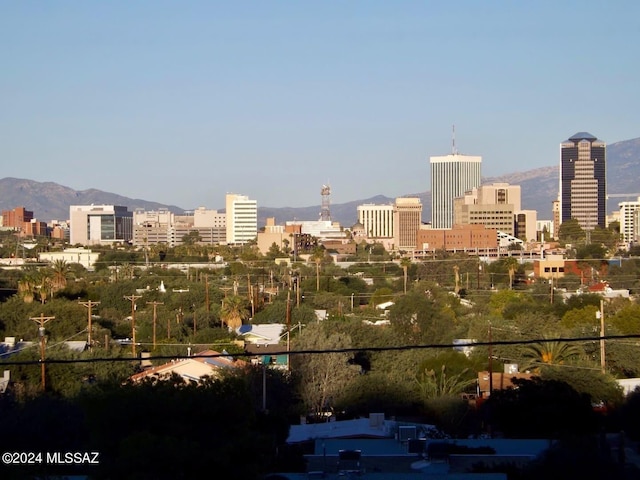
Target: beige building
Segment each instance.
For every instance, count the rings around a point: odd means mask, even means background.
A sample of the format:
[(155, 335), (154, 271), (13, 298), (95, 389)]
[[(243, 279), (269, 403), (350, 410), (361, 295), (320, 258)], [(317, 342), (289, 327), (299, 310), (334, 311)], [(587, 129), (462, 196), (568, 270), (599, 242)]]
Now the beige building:
[(261, 254), (266, 254), (272, 246), (274, 244), (282, 251), (288, 246), (293, 249), (293, 243), (290, 237), (294, 236), (288, 232), (286, 232), (284, 225), (275, 225), (275, 218), (271, 217), (266, 219), (266, 224), (263, 231), (257, 233), (257, 247)]
[(512, 185), (505, 183), (495, 183), (478, 187), (466, 192), (463, 197), (454, 198), (454, 225), (463, 225), (480, 224), (497, 230), (507, 235), (519, 238), (525, 241), (535, 241), (537, 236), (536, 226), (537, 218), (537, 212), (530, 210), (521, 210), (521, 187), (517, 185)]
[(514, 214), (520, 210), (520, 187), (502, 183), (498, 183), (490, 185), (483, 185), (468, 191), (462, 196), (454, 199), (454, 225), (460, 225), (479, 224), (484, 225), (488, 228), (492, 228), (510, 235), (515, 236), (515, 223)]
[(553, 238), (557, 240), (558, 236), (559, 228), (561, 223), (560, 214), (560, 200), (556, 199), (552, 203), (553, 226)]
[(182, 244), (185, 236), (193, 232), (197, 232), (200, 238), (200, 243), (207, 244), (218, 244), (226, 242), (226, 215), (215, 210), (209, 210), (204, 207), (200, 207), (192, 213), (181, 215), (174, 214), (165, 209), (154, 211), (136, 210), (134, 213), (133, 244), (137, 246), (144, 246), (158, 244), (165, 244), (172, 247)]
[(530, 243), (537, 241), (538, 224), (537, 217), (537, 211), (533, 210), (521, 210), (515, 213), (515, 237), (516, 237)]
[(67, 263), (78, 263), (88, 270), (93, 270), (95, 263), (98, 261), (99, 253), (93, 252), (89, 249), (79, 248), (68, 248), (58, 252), (42, 252), (38, 253), (38, 262), (49, 262), (53, 263), (57, 261), (63, 261)]
[(70, 244), (75, 245), (105, 245), (129, 242), (133, 239), (133, 215), (125, 206), (105, 205), (71, 205), (70, 210)]
[(417, 242), (417, 233), (422, 224), (422, 205), (419, 198), (405, 197), (401, 197), (396, 199), (394, 206), (393, 219), (395, 248), (399, 250), (415, 250)]

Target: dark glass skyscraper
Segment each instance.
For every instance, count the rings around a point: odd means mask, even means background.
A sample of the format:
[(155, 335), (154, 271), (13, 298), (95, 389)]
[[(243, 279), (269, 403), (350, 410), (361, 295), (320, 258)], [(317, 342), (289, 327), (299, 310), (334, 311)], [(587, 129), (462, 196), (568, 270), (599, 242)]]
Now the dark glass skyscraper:
[(560, 221), (564, 222), (570, 219), (576, 219), (584, 230), (593, 230), (596, 226), (606, 228), (606, 144), (587, 132), (578, 132), (560, 145)]

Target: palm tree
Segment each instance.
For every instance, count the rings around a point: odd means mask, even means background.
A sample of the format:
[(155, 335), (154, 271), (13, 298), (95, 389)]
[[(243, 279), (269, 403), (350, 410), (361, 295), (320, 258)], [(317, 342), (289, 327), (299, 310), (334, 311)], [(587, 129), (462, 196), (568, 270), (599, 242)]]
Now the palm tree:
[(29, 303), (33, 302), (36, 283), (35, 279), (30, 275), (25, 275), (25, 277), (18, 282), (18, 293), (25, 303)]
[(509, 257), (504, 260), (504, 262), (508, 269), (509, 281), (509, 288), (513, 290), (513, 285), (516, 269), (517, 271), (518, 262), (516, 258), (512, 257)]
[(410, 258), (404, 257), (403, 259), (402, 257), (400, 264), (403, 270), (404, 278), (404, 294), (408, 293), (407, 292), (407, 284), (408, 268), (411, 264), (412, 263)]
[(229, 330), (234, 330), (243, 325), (244, 321), (249, 318), (249, 313), (247, 307), (247, 301), (244, 297), (233, 295), (233, 296), (224, 297), (220, 315), (222, 322), (226, 324)]
[(541, 364), (552, 365), (558, 365), (562, 364), (566, 361), (581, 354), (581, 350), (574, 344), (559, 340), (545, 340), (538, 343), (532, 344), (528, 346), (524, 353), (525, 357), (530, 359), (530, 363), (528, 367), (538, 368)]
[(320, 269), (320, 265), (324, 257), (325, 252), (322, 247), (316, 247), (313, 252), (311, 259), (315, 262), (316, 266), (316, 291), (319, 291), (320, 283), (320, 275), (319, 277)]
[(70, 267), (66, 260), (58, 259), (53, 262), (52, 267), (53, 272), (52, 287), (54, 291), (61, 290), (65, 288), (67, 283), (67, 276), (70, 270)]
[(52, 276), (50, 272), (46, 270), (43, 270), (38, 273), (35, 288), (36, 288), (42, 304), (46, 302), (48, 296), (53, 293), (53, 283)]

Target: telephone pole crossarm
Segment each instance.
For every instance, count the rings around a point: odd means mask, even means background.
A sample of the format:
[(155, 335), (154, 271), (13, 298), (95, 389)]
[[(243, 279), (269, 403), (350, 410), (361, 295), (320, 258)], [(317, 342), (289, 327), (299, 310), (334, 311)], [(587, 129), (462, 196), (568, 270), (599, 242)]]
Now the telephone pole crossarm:
[(44, 325), (49, 321), (56, 318), (52, 316), (45, 317), (43, 313), (38, 317), (30, 317), (30, 320), (34, 321), (39, 327), (40, 358), (41, 368), (41, 387), (43, 391), (45, 391), (46, 385), (45, 354), (45, 329)]

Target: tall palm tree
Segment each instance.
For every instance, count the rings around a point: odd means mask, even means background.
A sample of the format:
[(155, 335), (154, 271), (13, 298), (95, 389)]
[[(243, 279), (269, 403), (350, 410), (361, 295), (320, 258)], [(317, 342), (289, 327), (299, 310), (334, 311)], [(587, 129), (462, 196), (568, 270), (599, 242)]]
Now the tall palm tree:
[(402, 257), (400, 264), (403, 270), (404, 280), (404, 294), (408, 293), (407, 292), (407, 284), (408, 272), (408, 268), (411, 264), (412, 263), (410, 258), (404, 257), (403, 259)]
[(320, 265), (324, 257), (325, 253), (324, 249), (321, 247), (316, 247), (313, 252), (311, 259), (315, 262), (316, 266), (316, 291), (319, 291), (320, 287)]
[(243, 325), (244, 321), (249, 318), (249, 313), (247, 307), (247, 299), (244, 297), (233, 295), (224, 298), (220, 313), (221, 320), (225, 323), (230, 330), (234, 330)]
[(55, 291), (65, 289), (67, 282), (67, 277), (70, 271), (70, 267), (66, 260), (58, 259), (53, 262), (52, 267), (53, 272), (52, 287)]
[(48, 296), (53, 293), (53, 278), (51, 273), (47, 270), (43, 270), (38, 273), (37, 277), (36, 288), (42, 304), (46, 302)]

